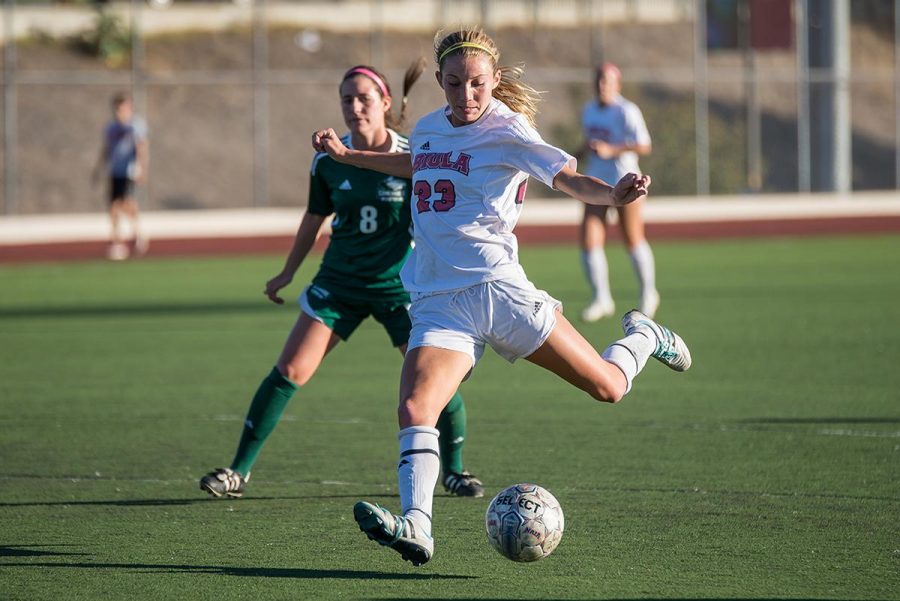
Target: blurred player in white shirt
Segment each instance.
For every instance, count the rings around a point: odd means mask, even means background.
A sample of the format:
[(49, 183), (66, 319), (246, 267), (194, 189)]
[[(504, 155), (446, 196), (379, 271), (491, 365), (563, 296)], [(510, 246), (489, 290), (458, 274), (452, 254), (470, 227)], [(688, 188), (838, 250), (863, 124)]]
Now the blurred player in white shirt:
[[(608, 182), (617, 181), (627, 173), (640, 173), (638, 158), (651, 152), (651, 139), (641, 112), (637, 105), (621, 96), (621, 72), (612, 63), (603, 63), (597, 70), (595, 79), (597, 98), (586, 103), (582, 115), (582, 124), (585, 146), (581, 153), (588, 157), (584, 173)], [(592, 302), (582, 311), (582, 319), (591, 322), (614, 314), (615, 308), (610, 289), (607, 260), (604, 249), (608, 206), (585, 205), (580, 234), (584, 269), (593, 293)], [(659, 296), (655, 282), (655, 265), (652, 251), (646, 239), (642, 214), (644, 202), (644, 198), (617, 208), (620, 226), (639, 284), (639, 309), (652, 319), (659, 305)]]
[(521, 69), (498, 66), (499, 51), (491, 38), (475, 27), (435, 37), (436, 78), (445, 95), (448, 105), (422, 118), (410, 137), (410, 152), (389, 154), (348, 149), (331, 128), (313, 133), (313, 146), (342, 162), (413, 179), (412, 211), (415, 247), (400, 276), (412, 297), (411, 315), (413, 326), (401, 376), (399, 418), (400, 459), (398, 474), (401, 514), (361, 500), (353, 509), (357, 523), (370, 539), (393, 549), (417, 566), (429, 561), (433, 555), (432, 502), (439, 471), (437, 416), (459, 384), (470, 375), (488, 345), (510, 362), (522, 358), (550, 370), (599, 401), (616, 403), (630, 390), (632, 381), (651, 355), (678, 372), (690, 367), (690, 354), (680, 337), (634, 310), (622, 319), (626, 336), (599, 354), (562, 315), (560, 302), (530, 283), (520, 265), (514, 229), (522, 208), (529, 175), (588, 204), (621, 206), (644, 196), (650, 177), (627, 174), (613, 188), (601, 180), (577, 173), (575, 158), (543, 141), (533, 126), (538, 94), (519, 80)]

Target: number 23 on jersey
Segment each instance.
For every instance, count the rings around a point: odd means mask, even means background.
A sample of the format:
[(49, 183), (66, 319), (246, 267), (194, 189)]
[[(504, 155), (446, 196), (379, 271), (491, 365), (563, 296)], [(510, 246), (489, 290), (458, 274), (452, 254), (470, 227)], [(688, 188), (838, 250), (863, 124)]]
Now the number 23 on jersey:
[[(416, 209), (419, 214), (432, 210), (436, 212), (445, 212), (450, 210), (455, 206), (457, 198), (453, 181), (446, 179), (438, 179), (433, 186), (426, 180), (417, 180), (413, 186), (413, 192), (416, 197)], [(527, 178), (519, 184), (514, 202), (521, 205), (524, 200), (527, 184)], [(434, 195), (439, 195), (436, 199), (432, 200)]]
[[(413, 186), (413, 192), (417, 200), (416, 207), (418, 213), (423, 213), (433, 209), (436, 212), (445, 212), (450, 210), (456, 205), (456, 194), (453, 182), (447, 179), (440, 179), (434, 182), (433, 188), (429, 181), (425, 180), (417, 180)], [(439, 195), (435, 200), (431, 200), (433, 195)]]

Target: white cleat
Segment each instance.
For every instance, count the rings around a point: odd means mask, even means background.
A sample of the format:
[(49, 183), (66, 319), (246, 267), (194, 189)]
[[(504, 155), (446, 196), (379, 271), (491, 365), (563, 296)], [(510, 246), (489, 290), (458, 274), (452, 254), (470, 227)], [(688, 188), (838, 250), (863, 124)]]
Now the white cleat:
[(220, 497), (225, 496), (235, 498), (239, 498), (243, 495), (244, 488), (250, 476), (249, 474), (245, 477), (229, 468), (218, 468), (202, 477), (199, 483), (200, 489), (205, 491), (215, 497)]
[(660, 296), (657, 290), (654, 289), (642, 295), (639, 310), (641, 312), (653, 320), (660, 303)]
[(124, 244), (120, 243), (114, 243), (109, 246), (107, 254), (108, 259), (115, 261), (122, 261), (128, 259), (129, 255), (130, 255), (128, 247)]
[(400, 553), (403, 559), (409, 561), (415, 566), (420, 566), (429, 561), (433, 555), (434, 549), (434, 539), (420, 530), (413, 521), (404, 516), (396, 516), (381, 506), (363, 501), (358, 501), (354, 507), (354, 517), (359, 526), (360, 530), (366, 534), (368, 538), (377, 542), (381, 545), (390, 547)]
[(149, 239), (142, 236), (137, 236), (134, 241), (134, 247), (136, 255), (141, 256), (146, 255), (149, 249)]
[(584, 322), (595, 322), (605, 317), (611, 316), (615, 314), (615, 303), (610, 299), (606, 300), (595, 300), (582, 311), (581, 317)]
[(622, 326), (625, 334), (641, 333), (656, 341), (656, 347), (652, 354), (652, 356), (675, 371), (683, 372), (690, 368), (692, 361), (689, 349), (681, 337), (669, 329), (657, 323), (638, 310), (631, 310), (622, 317)]

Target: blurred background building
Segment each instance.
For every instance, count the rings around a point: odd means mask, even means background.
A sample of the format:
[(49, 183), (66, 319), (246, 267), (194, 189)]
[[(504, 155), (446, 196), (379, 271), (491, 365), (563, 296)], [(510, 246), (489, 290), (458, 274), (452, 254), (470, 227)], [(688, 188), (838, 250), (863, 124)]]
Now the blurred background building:
[[(417, 55), (429, 56), (436, 29), (477, 22), (493, 35), (503, 52), (502, 63), (525, 63), (528, 82), (546, 93), (539, 120), (540, 131), (550, 142), (573, 151), (580, 145), (580, 106), (593, 95), (593, 67), (603, 60), (617, 63), (624, 75), (624, 94), (642, 106), (655, 149), (641, 166), (654, 177), (655, 194), (689, 195), (897, 189), (900, 185), (900, 51), (896, 42), (900, 28), (900, 0), (243, 0), (236, 2), (165, 0), (102, 3), (5, 0), (0, 17), (2, 88), (0, 215), (103, 211), (103, 192), (92, 187), (89, 176), (101, 143), (101, 129), (109, 114), (108, 100), (115, 91), (130, 91), (150, 128), (151, 174), (142, 205), (150, 210), (295, 206), (305, 204), (311, 131), (324, 126), (343, 128), (336, 89), (343, 71), (357, 63), (371, 63), (387, 73), (397, 94), (406, 65)], [(411, 93), (410, 122), (443, 102), (439, 88), (427, 73)], [(552, 195), (546, 188), (532, 194)]]

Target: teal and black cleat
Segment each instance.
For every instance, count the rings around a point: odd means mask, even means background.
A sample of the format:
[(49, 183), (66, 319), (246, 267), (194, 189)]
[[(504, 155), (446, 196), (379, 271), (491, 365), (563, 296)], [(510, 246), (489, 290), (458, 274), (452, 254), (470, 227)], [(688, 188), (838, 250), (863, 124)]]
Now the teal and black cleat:
[(400, 553), (403, 559), (409, 561), (415, 566), (420, 566), (429, 561), (433, 555), (434, 547), (433, 538), (418, 530), (413, 522), (404, 516), (396, 516), (386, 509), (361, 500), (354, 505), (354, 517), (361, 531), (365, 533), (369, 539), (377, 542), (381, 545), (389, 547)]
[(622, 326), (625, 334), (642, 333), (652, 340), (656, 340), (656, 347), (652, 354), (652, 356), (675, 371), (683, 372), (690, 368), (692, 361), (689, 349), (681, 337), (676, 333), (654, 321), (646, 315), (637, 310), (631, 310), (622, 317)]
[(245, 479), (239, 473), (227, 468), (218, 468), (202, 477), (199, 484), (201, 489), (216, 497), (226, 496), (236, 498), (241, 497), (246, 483), (249, 479), (249, 473)]

